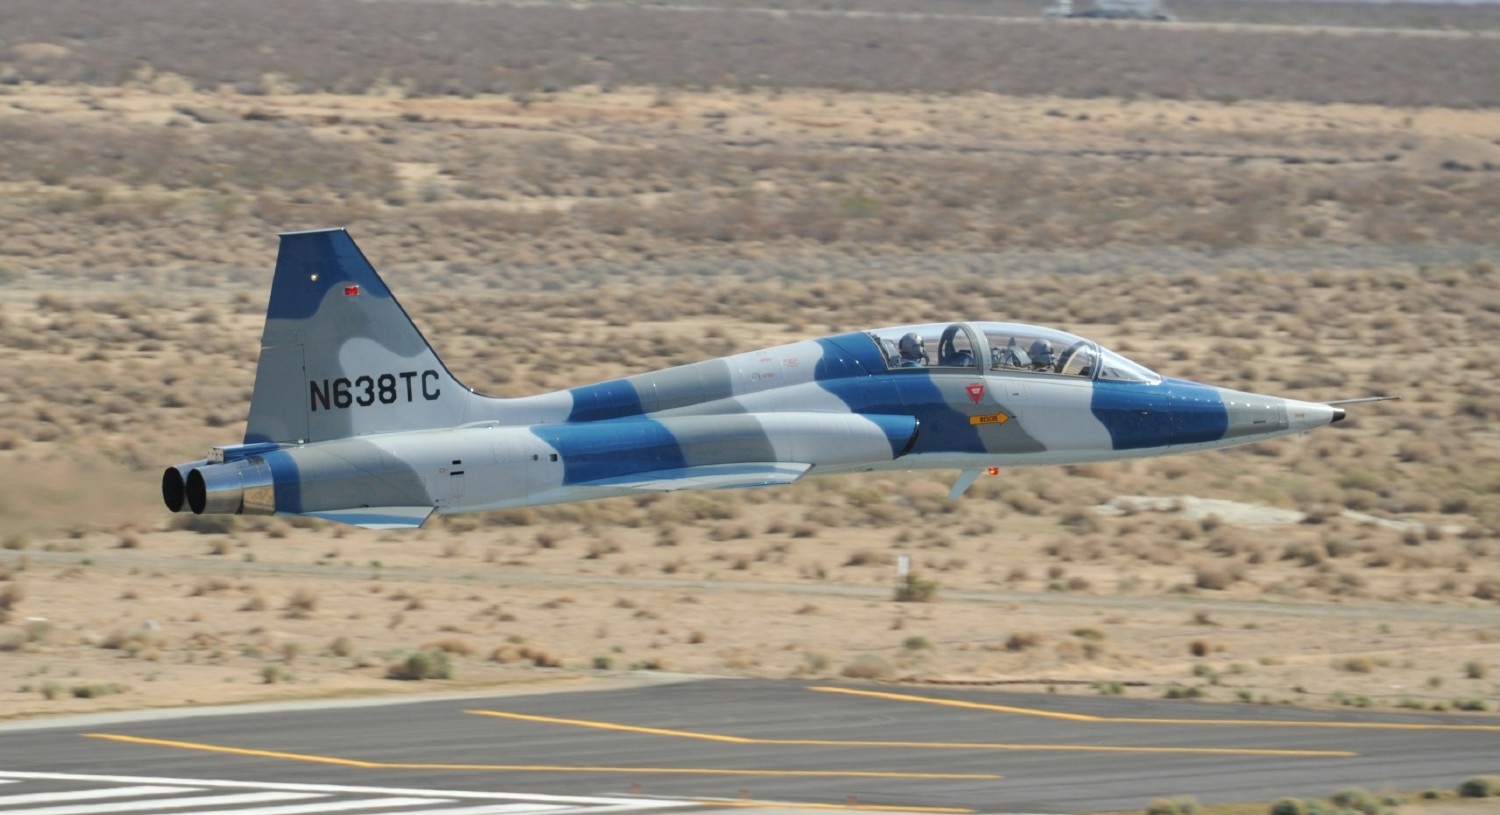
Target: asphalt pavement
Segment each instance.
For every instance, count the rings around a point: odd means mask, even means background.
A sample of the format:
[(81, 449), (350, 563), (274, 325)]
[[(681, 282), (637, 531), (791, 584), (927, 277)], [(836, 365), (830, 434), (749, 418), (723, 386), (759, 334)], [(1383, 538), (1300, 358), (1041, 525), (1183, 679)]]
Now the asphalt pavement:
[(173, 711), (0, 725), (0, 810), (13, 815), (89, 815), (128, 811), (289, 815), (302, 812), (458, 813), (690, 812), (746, 808), (825, 808), (946, 813), (1077, 813), (1141, 808), (1153, 798), (1192, 795), (1203, 803), (1266, 800), (1285, 795), (1322, 797), (1350, 785), (1375, 791), (1452, 788), (1467, 776), (1500, 771), (1500, 717), (1477, 714), (1415, 714), (1001, 692), (992, 690), (727, 679), (629, 685), (608, 690), (392, 701), (264, 706), (235, 711)]

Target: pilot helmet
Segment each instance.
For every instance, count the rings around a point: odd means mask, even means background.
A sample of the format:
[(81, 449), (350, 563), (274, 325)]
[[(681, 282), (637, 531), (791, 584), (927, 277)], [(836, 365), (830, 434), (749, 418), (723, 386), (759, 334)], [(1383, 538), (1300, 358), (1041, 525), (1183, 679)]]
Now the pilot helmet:
[(1052, 364), (1054, 360), (1053, 355), (1054, 351), (1052, 343), (1046, 339), (1038, 339), (1033, 342), (1028, 350), (1028, 354), (1034, 363), (1041, 364)]
[(914, 332), (910, 332), (901, 337), (899, 343), (899, 348), (902, 356), (906, 358), (913, 359), (921, 358), (926, 356), (925, 351), (924, 342), (921, 336)]

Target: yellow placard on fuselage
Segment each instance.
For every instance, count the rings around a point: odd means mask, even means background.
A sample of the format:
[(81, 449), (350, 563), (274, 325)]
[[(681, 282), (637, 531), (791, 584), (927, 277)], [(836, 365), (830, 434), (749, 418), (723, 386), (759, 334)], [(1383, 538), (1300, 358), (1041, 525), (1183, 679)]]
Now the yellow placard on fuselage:
[(989, 414), (971, 416), (969, 420), (971, 425), (1000, 424), (1004, 423), (1010, 418), (1007, 414), (1001, 413)]

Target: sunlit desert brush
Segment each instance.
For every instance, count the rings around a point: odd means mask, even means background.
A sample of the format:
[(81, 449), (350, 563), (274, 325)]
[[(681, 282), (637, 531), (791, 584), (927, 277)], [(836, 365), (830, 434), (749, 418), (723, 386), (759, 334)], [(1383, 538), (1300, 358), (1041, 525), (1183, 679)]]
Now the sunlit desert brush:
[[(619, 74), (574, 72), (576, 54), (534, 37), (515, 68), (458, 48), (406, 57), (412, 17), (464, 36), (579, 19), (576, 8), (351, 5), (357, 60), (289, 46), (306, 63), (295, 81), (266, 73), (255, 48), (201, 49), (173, 27), (110, 26), (106, 10), (24, 0), (0, 29), (0, 217), (0, 525), (0, 708), (19, 712), (526, 679), (635, 668), (768, 676), (1051, 681), (1090, 693), (1437, 708), (1493, 707), (1500, 474), (1493, 350), (1500, 342), (1500, 276), (1488, 245), (1500, 230), (1499, 146), (1489, 106), (1499, 85), (1489, 39), (1276, 37), (1101, 27), (998, 29), (844, 21), (774, 30), (815, 64), (729, 47), (765, 37), (770, 18), (702, 15), (693, 30), (655, 27), (704, 60), (594, 60)], [(986, 318), (1052, 324), (1093, 338), (1167, 375), (1310, 400), (1400, 393), (1406, 401), (1362, 406), (1335, 429), (1220, 454), (1001, 473), (952, 502), (945, 474), (846, 476), (769, 490), (663, 495), (441, 519), (412, 534), (374, 533), (306, 519), (168, 516), (155, 493), (161, 466), (239, 439), (250, 399), (276, 231), (348, 224), (457, 377), (482, 392), (515, 397), (857, 328)], [(1231, 71), (1185, 89), (1176, 61), (1209, 50)], [(663, 18), (618, 7), (589, 18), (595, 35)], [(80, 18), (98, 30), (71, 50), (43, 47)], [(955, 57), (929, 73), (910, 66), (936, 42)], [(161, 54), (162, 65), (109, 62), (125, 52)], [(722, 70), (684, 82), (672, 71), (690, 63)], [(1490, 27), (1486, 9), (1468, 9), (1461, 27)], [(1204, 18), (1245, 12), (1202, 0)], [(253, 39), (264, 19), (222, 28)], [(1048, 97), (1012, 96), (1046, 79)], [(1223, 602), (1269, 600), (1254, 614)], [(1148, 55), (1139, 72), (1109, 66)], [(1024, 68), (994, 73), (996, 54)]]

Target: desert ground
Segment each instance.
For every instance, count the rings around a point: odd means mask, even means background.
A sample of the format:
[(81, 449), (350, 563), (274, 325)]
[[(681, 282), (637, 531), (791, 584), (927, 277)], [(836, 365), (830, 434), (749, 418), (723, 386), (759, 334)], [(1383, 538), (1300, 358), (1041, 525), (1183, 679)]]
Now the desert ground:
[[(1500, 343), (1500, 108), (1457, 100), (1426, 105), (1363, 99), (1205, 98), (769, 86), (743, 83), (607, 84), (434, 94), (392, 75), (357, 92), (262, 75), (254, 88), (146, 67), (112, 81), (64, 76), (90, 45), (34, 39), (8, 45), (9, 80), (0, 85), (0, 348), (0, 716), (23, 717), (154, 706), (477, 689), (512, 683), (577, 683), (625, 671), (972, 684), (1265, 704), (1491, 712), (1500, 705), (1500, 467), (1495, 349)], [(1403, 401), (1354, 406), (1340, 426), (1222, 453), (998, 474), (951, 503), (946, 472), (812, 479), (784, 489), (657, 496), (437, 519), (418, 532), (375, 532), (293, 518), (194, 518), (169, 514), (158, 497), (161, 468), (242, 438), (277, 231), (346, 224), (453, 372), (475, 390), (503, 396), (540, 392), (843, 330), (922, 321), (998, 319), (1051, 324), (1092, 338), (1164, 374), (1311, 400), (1399, 394)], [(916, 602), (895, 602), (895, 560), (907, 553), (932, 593)], [(416, 653), (445, 678), (399, 682)]]

